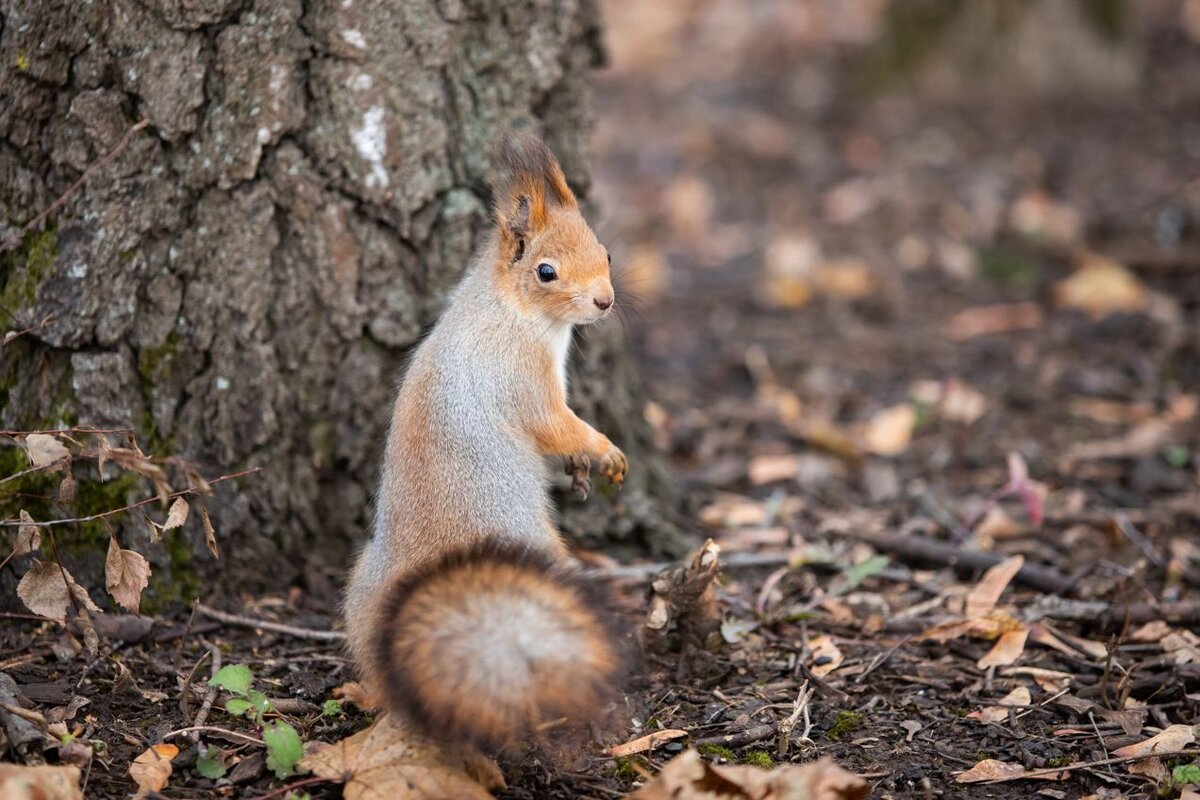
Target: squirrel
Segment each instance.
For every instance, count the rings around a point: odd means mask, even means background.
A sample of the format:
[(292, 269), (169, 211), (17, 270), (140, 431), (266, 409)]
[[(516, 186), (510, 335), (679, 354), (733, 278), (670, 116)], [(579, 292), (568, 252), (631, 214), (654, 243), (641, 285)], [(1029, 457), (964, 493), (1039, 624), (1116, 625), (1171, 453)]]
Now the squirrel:
[(615, 301), (609, 255), (584, 218), (556, 157), (537, 136), (509, 133), (500, 142), (493, 186), (495, 224), (427, 338), (418, 346), (398, 389), (382, 464), (373, 535), (358, 556), (347, 587), (344, 608), (349, 648), (367, 697), (440, 738), (503, 747), (544, 721), (565, 717), (581, 721), (602, 705), (622, 658), (600, 610), (555, 527), (545, 456), (563, 456), (576, 487), (587, 493), (590, 464), (620, 489), (628, 467), (626, 456), (610, 439), (579, 418), (567, 405), (566, 366), (574, 326), (599, 322), (611, 313)]

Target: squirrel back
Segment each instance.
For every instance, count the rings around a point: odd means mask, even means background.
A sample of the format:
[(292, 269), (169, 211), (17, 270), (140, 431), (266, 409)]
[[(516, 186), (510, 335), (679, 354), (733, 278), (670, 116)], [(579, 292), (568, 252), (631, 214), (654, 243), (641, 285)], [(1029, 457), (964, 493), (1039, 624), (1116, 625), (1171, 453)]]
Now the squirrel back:
[(581, 215), (556, 159), (540, 139), (512, 134), (500, 147), (494, 230), (454, 293), (438, 324), (417, 349), (398, 391), (381, 472), (374, 535), (359, 555), (347, 589), (345, 609), (349, 646), (366, 689), (390, 710), (405, 714), (435, 735), (502, 745), (550, 718), (587, 716), (595, 710), (620, 661), (608, 630), (572, 564), (555, 525), (546, 455), (566, 456), (578, 485), (586, 485), (590, 463), (619, 487), (628, 465), (622, 452), (566, 406), (566, 363), (573, 326), (603, 320), (614, 303), (607, 253)]

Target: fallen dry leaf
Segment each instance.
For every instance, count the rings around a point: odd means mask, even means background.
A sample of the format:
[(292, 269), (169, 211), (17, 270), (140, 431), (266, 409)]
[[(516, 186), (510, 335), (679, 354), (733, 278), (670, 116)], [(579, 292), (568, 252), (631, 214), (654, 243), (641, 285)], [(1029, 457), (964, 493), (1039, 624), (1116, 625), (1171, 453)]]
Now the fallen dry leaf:
[(494, 763), (474, 753), (468, 757), (452, 753), (450, 748), (427, 739), (407, 727), (393, 714), (383, 714), (368, 728), (333, 744), (312, 741), (299, 765), (313, 772), (315, 776), (344, 783), (343, 795), (346, 800), (444, 800), (449, 797), (464, 800), (492, 800), (491, 790), (505, 787), (503, 777)]
[(606, 751), (608, 755), (614, 757), (624, 757), (638, 753), (650, 751), (670, 741), (688, 736), (687, 731), (676, 729), (663, 729), (643, 736), (622, 744), (611, 747)]
[(1083, 257), (1080, 267), (1068, 278), (1058, 283), (1054, 288), (1055, 302), (1061, 307), (1083, 310), (1097, 320), (1113, 312), (1131, 312), (1145, 309), (1148, 301), (1147, 289), (1132, 272), (1122, 265), (1110, 259), (1094, 254), (1088, 254)]
[(1022, 686), (1016, 688), (995, 704), (967, 714), (967, 718), (972, 718), (987, 723), (1003, 722), (1008, 718), (1009, 710), (1014, 707), (1023, 707), (1031, 705), (1032, 701), (1031, 693), (1027, 687)]
[(992, 649), (977, 662), (977, 666), (982, 669), (994, 666), (1008, 666), (1013, 664), (1023, 653), (1028, 635), (1028, 631), (1024, 628), (1003, 633)]
[(875, 280), (872, 269), (865, 261), (855, 258), (843, 258), (824, 262), (815, 269), (812, 276), (813, 287), (822, 294), (845, 300), (854, 300), (869, 296), (875, 289)]
[(1065, 204), (1054, 200), (1041, 189), (1025, 193), (1014, 202), (1009, 211), (1009, 222), (1015, 230), (1027, 236), (1048, 241), (1060, 245), (1069, 245), (1078, 242), (1083, 226), (1081, 215), (1073, 208)]
[(1156, 783), (1161, 783), (1165, 781), (1169, 778), (1170, 774), (1161, 758), (1148, 758), (1143, 760), (1130, 763), (1127, 767), (1130, 774), (1145, 777), (1150, 779)]
[(1022, 765), (1004, 762), (994, 759), (986, 759), (979, 762), (969, 770), (959, 774), (955, 780), (959, 783), (998, 782), (1026, 778), (1054, 781), (1065, 780), (1070, 774), (1065, 770), (1054, 772), (1037, 772), (1030, 774)]
[(866, 781), (825, 759), (798, 766), (786, 765), (767, 771), (744, 765), (713, 765), (703, 760), (697, 751), (689, 749), (667, 763), (651, 782), (629, 795), (629, 800), (861, 800), (868, 796), (869, 786)]
[(0, 796), (6, 800), (84, 800), (80, 787), (81, 771), (77, 766), (47, 765), (31, 766), (7, 763), (0, 763)]
[(1125, 746), (1112, 751), (1112, 755), (1117, 758), (1138, 757), (1159, 753), (1164, 753), (1178, 751), (1195, 741), (1195, 736), (1192, 726), (1183, 724), (1177, 724), (1170, 726), (1155, 736), (1140, 742)]
[(115, 536), (111, 537), (105, 564), (105, 581), (107, 590), (120, 605), (135, 614), (139, 612), (141, 592), (148, 584), (151, 571), (148, 562), (142, 555), (134, 551), (120, 548)]
[(760, 285), (761, 300), (767, 305), (793, 309), (803, 307), (811, 300), (813, 289), (811, 281), (812, 274), (820, 260), (820, 249), (815, 239), (801, 232), (786, 232), (775, 237), (768, 243), (764, 254), (763, 279)]
[(991, 612), (1008, 586), (1024, 564), (1023, 556), (1015, 555), (988, 569), (981, 580), (968, 594), (965, 601), (964, 614), (970, 618), (982, 617)]
[(41, 562), (35, 559), (33, 565), (22, 578), (17, 587), (17, 594), (24, 604), (35, 613), (61, 623), (65, 622), (66, 613), (71, 604), (71, 597), (91, 611), (100, 610), (91, 600), (87, 593), (73, 578), (65, 568), (54, 562)]
[(799, 457), (792, 454), (781, 454), (779, 455), (763, 455), (752, 458), (749, 463), (747, 470), (748, 477), (752, 485), (758, 486), (792, 479), (796, 476), (799, 464)]
[(903, 403), (884, 409), (873, 416), (863, 429), (862, 436), (864, 447), (867, 451), (880, 456), (895, 456), (907, 449), (917, 421), (917, 411), (911, 403)]
[(824, 677), (838, 668), (844, 662), (844, 656), (831, 637), (824, 635), (819, 635), (811, 638), (809, 644), (812, 653), (811, 670), (817, 677)]
[(137, 794), (140, 796), (150, 792), (158, 792), (166, 786), (172, 773), (172, 761), (179, 753), (178, 747), (171, 744), (154, 744), (135, 759), (128, 770), (137, 786)]
[(38, 433), (32, 433), (25, 437), (24, 445), (32, 467), (42, 467), (68, 458), (70, 454), (67, 448), (55, 437), (51, 435)]
[[(40, 549), (41, 545), (40, 527), (34, 525), (21, 525), (18, 529), (18, 533), (13, 549), (13, 556), (19, 556), (27, 555)], [(19, 513), (19, 521), (32, 523), (34, 519), (22, 508)]]
[(1057, 693), (1066, 689), (1074, 682), (1075, 678), (1072, 674), (1065, 672), (1033, 667), (1015, 667), (1000, 671), (1003, 676), (1028, 676), (1033, 678), (1040, 688), (1049, 693)]
[(946, 324), (943, 330), (945, 336), (952, 341), (962, 341), (981, 336), (1019, 331), (1039, 329), (1043, 323), (1042, 309), (1036, 304), (1031, 302), (1022, 302), (969, 308), (955, 314)]

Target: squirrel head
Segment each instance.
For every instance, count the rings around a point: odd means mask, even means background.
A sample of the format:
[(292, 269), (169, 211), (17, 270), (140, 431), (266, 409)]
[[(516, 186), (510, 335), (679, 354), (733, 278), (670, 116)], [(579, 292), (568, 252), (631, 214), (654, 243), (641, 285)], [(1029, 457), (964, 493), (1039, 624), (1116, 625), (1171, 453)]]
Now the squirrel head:
[(577, 202), (552, 151), (538, 137), (525, 133), (508, 133), (500, 143), (497, 160), (498, 177), (494, 185), (498, 248), (494, 267), (500, 287), (522, 311), (564, 324), (584, 324), (596, 322), (608, 314), (616, 298), (610, 276), (610, 256), (581, 214)]

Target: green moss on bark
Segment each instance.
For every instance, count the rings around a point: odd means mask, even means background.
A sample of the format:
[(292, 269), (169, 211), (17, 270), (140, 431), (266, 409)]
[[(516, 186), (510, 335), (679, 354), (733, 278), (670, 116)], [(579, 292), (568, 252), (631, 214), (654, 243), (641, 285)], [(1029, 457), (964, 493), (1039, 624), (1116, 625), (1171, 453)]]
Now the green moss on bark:
[(0, 292), (0, 326), (10, 328), (18, 311), (34, 304), (41, 286), (52, 273), (58, 252), (57, 228), (52, 224), (44, 231), (30, 235), (21, 247), (5, 258), (4, 285)]

